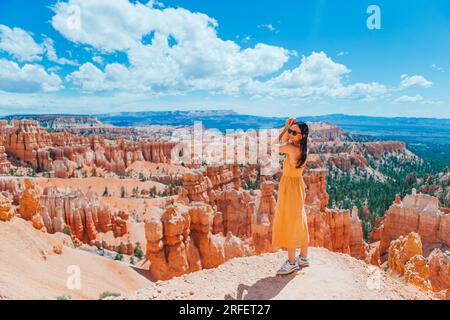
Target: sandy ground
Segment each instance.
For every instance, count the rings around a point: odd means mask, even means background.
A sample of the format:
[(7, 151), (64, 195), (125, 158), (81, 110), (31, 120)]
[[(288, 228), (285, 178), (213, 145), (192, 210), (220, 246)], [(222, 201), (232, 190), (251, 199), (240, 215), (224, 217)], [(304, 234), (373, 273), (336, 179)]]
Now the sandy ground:
[(333, 253), (321, 248), (310, 248), (312, 266), (287, 276), (276, 276), (275, 271), (285, 258), (285, 254), (281, 252), (259, 256), (237, 258), (229, 261), (215, 269), (204, 270), (166, 281), (160, 281), (145, 289), (119, 298), (136, 299), (233, 299), (243, 300), (262, 299), (284, 299), (293, 300), (316, 299), (362, 299), (366, 300), (391, 299), (432, 299), (433, 295), (423, 293), (418, 289), (410, 285), (406, 285), (403, 281), (374, 267), (369, 267), (363, 262), (346, 255)]
[[(166, 281), (151, 282), (148, 278), (148, 263), (142, 262), (145, 269), (139, 269), (78, 249), (70, 248), (71, 241), (67, 236), (60, 233), (51, 235), (34, 230), (30, 223), (16, 217), (10, 222), (0, 222), (0, 299), (55, 299), (62, 296), (69, 296), (73, 299), (98, 299), (101, 293), (108, 291), (123, 294), (119, 299), (291, 299), (430, 299), (435, 297), (405, 283), (397, 277), (344, 254), (338, 254), (319, 248), (310, 248), (311, 266), (288, 276), (276, 276), (275, 271), (285, 259), (285, 253), (281, 252), (233, 259), (215, 269), (203, 270)], [(81, 290), (69, 290), (66, 285), (69, 275), (67, 267), (77, 265), (81, 272)], [(53, 247), (66, 243), (61, 254), (54, 253)]]
[(91, 177), (89, 178), (73, 178), (69, 179), (49, 178), (35, 178), (34, 181), (42, 187), (53, 186), (64, 189), (68, 187), (76, 189), (80, 189), (85, 193), (91, 189), (101, 196), (104, 194), (106, 188), (110, 196), (121, 197), (122, 187), (126, 193), (127, 197), (132, 195), (133, 189), (134, 188), (138, 187), (139, 192), (142, 190), (149, 190), (154, 186), (158, 192), (162, 192), (165, 188), (165, 185), (154, 181), (148, 181), (142, 182), (137, 179), (99, 178), (101, 177)]
[(159, 163), (155, 163), (144, 161), (135, 161), (127, 168), (127, 172), (132, 171), (139, 173), (143, 173), (145, 175), (151, 174), (152, 176), (167, 175), (181, 175), (184, 173), (191, 171), (190, 169), (179, 165), (171, 164)]
[[(113, 261), (85, 251), (68, 247), (63, 247), (63, 253), (59, 255), (53, 252), (53, 246), (65, 242), (70, 244), (71, 240), (62, 233), (51, 235), (37, 231), (27, 221), (15, 217), (11, 222), (0, 222), (0, 299), (55, 299), (64, 295), (69, 296), (73, 299), (98, 299), (100, 294), (107, 291), (119, 293), (132, 292), (153, 284), (142, 275), (143, 271), (133, 269), (120, 262)], [(73, 265), (79, 266), (81, 273), (81, 290), (69, 290), (66, 286), (67, 281), (71, 274), (67, 273), (68, 267)]]
[(118, 197), (100, 197), (100, 204), (103, 205), (107, 204), (118, 209), (128, 213), (131, 215), (137, 215), (141, 221), (144, 221), (145, 219), (154, 215), (158, 215), (164, 211), (165, 203), (171, 199), (176, 199), (177, 196), (173, 196), (169, 197), (164, 197), (149, 199), (122, 198)]

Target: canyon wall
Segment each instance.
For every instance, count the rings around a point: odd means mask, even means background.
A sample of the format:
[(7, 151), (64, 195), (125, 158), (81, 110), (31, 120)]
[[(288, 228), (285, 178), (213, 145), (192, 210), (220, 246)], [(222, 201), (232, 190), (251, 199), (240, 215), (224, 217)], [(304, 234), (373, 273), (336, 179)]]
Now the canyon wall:
[[(272, 223), (276, 208), (277, 181), (262, 180), (258, 190), (243, 190), (240, 169), (236, 164), (210, 167), (204, 170), (193, 170), (183, 175), (183, 185), (176, 200), (165, 209), (165, 213), (159, 218), (155, 217), (146, 222), (147, 258), (151, 261), (150, 274), (156, 279), (165, 279), (204, 268), (215, 267), (232, 257), (248, 254), (258, 254), (275, 251), (271, 243)], [(306, 208), (310, 237), (310, 245), (323, 247), (332, 251), (350, 254), (360, 259), (366, 259), (367, 255), (362, 233), (361, 222), (357, 215), (357, 210), (331, 210), (326, 208), (329, 199), (326, 189), (326, 170), (321, 167), (320, 159), (311, 160), (311, 166), (320, 168), (310, 168), (305, 172), (304, 179), (307, 189)]]
[[(98, 136), (82, 137), (66, 132), (48, 132), (40, 128), (38, 122), (29, 120), (15, 120), (10, 127), (5, 121), (0, 122), (0, 136), (5, 150), (18, 159), (30, 165), (37, 170), (46, 171), (66, 172), (85, 166), (102, 168), (120, 174), (125, 174), (126, 168), (136, 161), (146, 161), (158, 163), (169, 163), (172, 149), (176, 143), (165, 141), (131, 141), (123, 139), (107, 140)], [(2, 153), (0, 148), (0, 169), (2, 166)]]
[[(50, 233), (62, 232), (69, 233), (76, 241), (115, 251), (122, 249), (122, 253), (132, 253), (134, 250), (134, 244), (130, 243), (127, 238), (128, 228), (127, 221), (129, 217), (127, 213), (118, 210), (107, 205), (101, 206), (98, 195), (94, 192), (90, 191), (85, 194), (80, 190), (68, 188), (64, 189), (59, 189), (55, 187), (47, 187), (42, 190), (34, 184), (31, 180), (25, 179), (24, 182), (25, 188), (21, 195), (19, 203), (19, 213), (22, 218), (32, 222), (34, 228)], [(109, 238), (103, 236), (110, 234)], [(105, 239), (113, 239), (109, 241)]]
[(213, 268), (232, 258), (244, 255), (244, 248), (241, 240), (230, 233), (225, 237), (221, 234), (212, 234), (214, 217), (217, 213), (212, 210), (211, 206), (199, 202), (186, 206), (179, 204), (168, 206), (160, 219), (152, 219), (146, 222), (145, 228), (147, 243), (147, 251), (146, 255), (150, 262), (150, 274), (154, 279), (165, 280), (204, 268)]

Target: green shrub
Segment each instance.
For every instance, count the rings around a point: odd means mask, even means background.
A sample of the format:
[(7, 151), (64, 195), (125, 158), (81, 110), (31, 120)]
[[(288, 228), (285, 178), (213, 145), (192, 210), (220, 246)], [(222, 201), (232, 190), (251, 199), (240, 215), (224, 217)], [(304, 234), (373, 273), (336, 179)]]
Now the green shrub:
[(70, 236), (72, 235), (71, 229), (70, 228), (66, 226), (63, 230), (62, 232), (67, 235)]
[(106, 292), (102, 292), (99, 297), (99, 300), (102, 300), (108, 297), (116, 297), (120, 296), (120, 294), (115, 292), (105, 291)]
[(137, 245), (134, 251), (134, 255), (139, 259), (142, 259), (144, 255), (142, 248), (138, 245)]

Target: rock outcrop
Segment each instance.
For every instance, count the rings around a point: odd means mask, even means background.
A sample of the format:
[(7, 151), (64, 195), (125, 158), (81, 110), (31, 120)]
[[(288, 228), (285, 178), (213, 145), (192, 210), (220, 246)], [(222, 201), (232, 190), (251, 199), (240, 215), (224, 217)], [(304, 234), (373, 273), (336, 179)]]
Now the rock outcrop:
[[(251, 191), (240, 189), (239, 170), (235, 165), (209, 167), (205, 172), (195, 171), (184, 174), (184, 182), (177, 200), (187, 205), (193, 202), (202, 202), (210, 205), (216, 212), (213, 224), (213, 233), (230, 233), (242, 239), (251, 239), (253, 250), (258, 254), (275, 251), (271, 244), (271, 228), (276, 206), (276, 199), (274, 195), (277, 186), (276, 182), (265, 181), (261, 182), (259, 196)], [(326, 189), (326, 177), (327, 171), (319, 159), (313, 156), (303, 177), (307, 190), (305, 202), (310, 236), (310, 245), (323, 247), (336, 252), (347, 253), (363, 260), (367, 258), (366, 247), (363, 238), (361, 222), (356, 213), (351, 217), (349, 210), (331, 210), (326, 208), (329, 198)]]
[(354, 257), (358, 259), (365, 260), (367, 256), (366, 244), (363, 239), (362, 223), (358, 216), (358, 207), (353, 207), (350, 218), (349, 242), (350, 250), (350, 254)]
[(429, 277), (432, 287), (433, 291), (438, 292), (444, 290), (448, 290), (450, 285), (449, 276), (450, 276), (449, 269), (449, 254), (443, 253), (440, 249), (436, 248), (430, 254), (427, 259), (429, 267)]
[[(5, 152), (6, 150), (4, 146), (3, 145), (3, 140), (0, 136), (0, 174), (9, 174), (11, 168), (11, 164), (9, 160), (8, 161), (7, 156)], [(1, 127), (1, 123), (0, 125)]]
[(211, 180), (207, 177), (203, 175), (203, 173), (197, 170), (193, 170), (192, 172), (188, 172), (183, 174), (183, 186), (179, 192), (179, 198), (178, 200), (187, 204), (192, 201), (197, 201), (207, 203), (210, 201), (208, 194), (208, 190), (212, 189), (212, 185)]
[(11, 204), (11, 201), (7, 198), (0, 194), (0, 221), (9, 221), (14, 217), (15, 213), (15, 211)]
[(150, 275), (154, 278), (160, 280), (166, 280), (176, 276), (206, 268), (214, 268), (231, 258), (244, 255), (244, 248), (241, 240), (229, 233), (225, 238), (222, 233), (216, 234), (212, 233), (214, 217), (215, 213), (209, 205), (200, 203), (192, 203), (189, 207), (180, 204), (168, 206), (160, 219), (154, 218), (146, 222), (145, 227), (147, 243), (147, 251), (146, 255), (150, 262)]
[(51, 233), (63, 232), (71, 234), (77, 241), (82, 242), (115, 251), (122, 250), (122, 253), (132, 253), (134, 249), (134, 245), (124, 238), (122, 243), (116, 244), (117, 240), (110, 243), (104, 239), (103, 234), (111, 234), (111, 238), (116, 238), (120, 239), (128, 234), (128, 226), (127, 221), (129, 217), (127, 213), (118, 210), (108, 205), (100, 206), (100, 201), (98, 195), (91, 190), (85, 194), (81, 190), (68, 188), (64, 189), (59, 189), (55, 187), (47, 187), (41, 192), (34, 184), (31, 180), (25, 179), (24, 182), (25, 188), (22, 193), (19, 203), (19, 213), (21, 217), (32, 222), (32, 224), (36, 229)]
[(112, 232), (115, 237), (121, 237), (127, 233), (127, 227), (126, 220), (129, 216), (123, 212), (118, 211), (106, 205), (101, 207), (99, 203), (99, 199), (96, 193), (91, 191), (84, 195), (80, 190), (73, 190), (69, 188), (65, 190), (61, 190), (54, 187), (47, 187), (40, 198), (40, 212), (46, 228), (49, 233), (61, 232), (66, 228), (79, 240), (84, 242), (94, 244), (97, 238), (97, 233), (105, 233)]
[[(439, 205), (439, 200), (435, 197), (423, 194), (417, 194), (414, 189), (412, 194), (405, 196), (403, 200), (398, 197), (385, 214), (381, 227), (376, 228), (378, 233), (381, 228), (380, 237), (380, 254), (385, 253), (389, 247), (391, 241), (396, 239), (401, 236), (405, 236), (411, 232), (415, 232), (419, 234), (423, 242), (429, 244), (443, 244), (450, 247), (450, 214), (441, 211)], [(376, 239), (376, 236), (371, 237)]]
[(256, 208), (255, 197), (251, 195), (249, 191), (232, 189), (219, 192), (212, 192), (210, 198), (212, 204), (218, 211), (222, 213), (224, 235), (231, 232), (232, 234), (241, 238), (247, 238), (252, 236), (252, 221)]
[(422, 243), (419, 234), (412, 232), (406, 236), (402, 236), (391, 242), (389, 249), (389, 269), (393, 272), (397, 273), (403, 276), (406, 282), (413, 284), (424, 291), (446, 292), (449, 287), (448, 276), (449, 278), (448, 267), (448, 256), (439, 249), (435, 249), (426, 259), (423, 255)]
[(396, 240), (392, 241), (389, 247), (389, 269), (394, 272), (404, 276), (406, 282), (411, 283), (426, 291), (431, 289), (431, 285), (429, 281), (429, 272), (426, 264), (426, 260), (422, 255), (422, 243), (420, 237), (417, 233), (410, 233), (405, 237), (402, 236)]
[(31, 180), (26, 179), (22, 182), (24, 182), (25, 189), (21, 197), (19, 205), (19, 213), (22, 218), (26, 220), (32, 220), (33, 216), (38, 213), (40, 205), (40, 192)]
[(344, 132), (341, 128), (333, 124), (322, 122), (309, 122), (308, 124), (310, 132), (310, 137), (317, 141), (330, 141), (337, 140), (348, 135), (348, 134)]
[(381, 159), (382, 155), (387, 152), (392, 153), (400, 152), (405, 151), (406, 147), (404, 142), (396, 141), (386, 141), (382, 142), (373, 142), (365, 144), (365, 148), (368, 154), (372, 156), (376, 159)]
[(307, 213), (310, 238), (310, 245), (313, 246), (323, 247), (335, 252), (347, 253), (359, 259), (365, 259), (367, 255), (363, 238), (361, 222), (357, 215), (357, 211), (351, 215), (349, 210), (334, 210), (326, 208), (329, 201), (329, 197), (326, 188), (326, 178), (327, 170), (320, 167), (322, 163), (318, 163), (319, 168), (307, 170), (304, 175), (304, 179), (307, 190), (306, 193), (305, 205)]
[(259, 199), (259, 204), (256, 213), (254, 217), (252, 233), (253, 241), (255, 249), (255, 253), (258, 254), (275, 251), (272, 245), (272, 223), (276, 208), (276, 200), (274, 196), (274, 190), (277, 185), (273, 182), (263, 182), (260, 187), (261, 193)]
[(70, 172), (74, 167), (97, 167), (120, 174), (125, 174), (126, 168), (136, 161), (146, 161), (158, 163), (170, 163), (170, 156), (175, 143), (167, 141), (131, 141), (123, 139), (107, 140), (98, 136), (91, 136), (87, 137), (77, 136), (67, 132), (57, 132), (51, 133), (41, 129), (37, 121), (25, 120), (13, 120), (11, 127), (4, 122), (0, 123), (0, 136), (7, 151), (20, 160), (41, 171), (56, 171), (59, 176), (65, 171)]
[(323, 168), (319, 168), (317, 169), (311, 169), (306, 171), (303, 178), (307, 189), (305, 201), (306, 205), (314, 207), (321, 211), (325, 210), (326, 207), (329, 201), (329, 196), (326, 190), (326, 178), (327, 170)]

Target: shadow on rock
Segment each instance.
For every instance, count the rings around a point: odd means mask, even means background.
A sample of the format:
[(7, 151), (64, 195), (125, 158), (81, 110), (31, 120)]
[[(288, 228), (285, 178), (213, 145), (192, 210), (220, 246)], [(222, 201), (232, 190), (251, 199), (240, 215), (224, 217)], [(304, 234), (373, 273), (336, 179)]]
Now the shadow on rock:
[(273, 298), (278, 295), (281, 291), (290, 281), (296, 277), (297, 272), (292, 274), (284, 276), (273, 276), (261, 279), (251, 286), (243, 284), (239, 284), (236, 294), (236, 298), (229, 294), (226, 294), (224, 298), (226, 300), (268, 300)]

